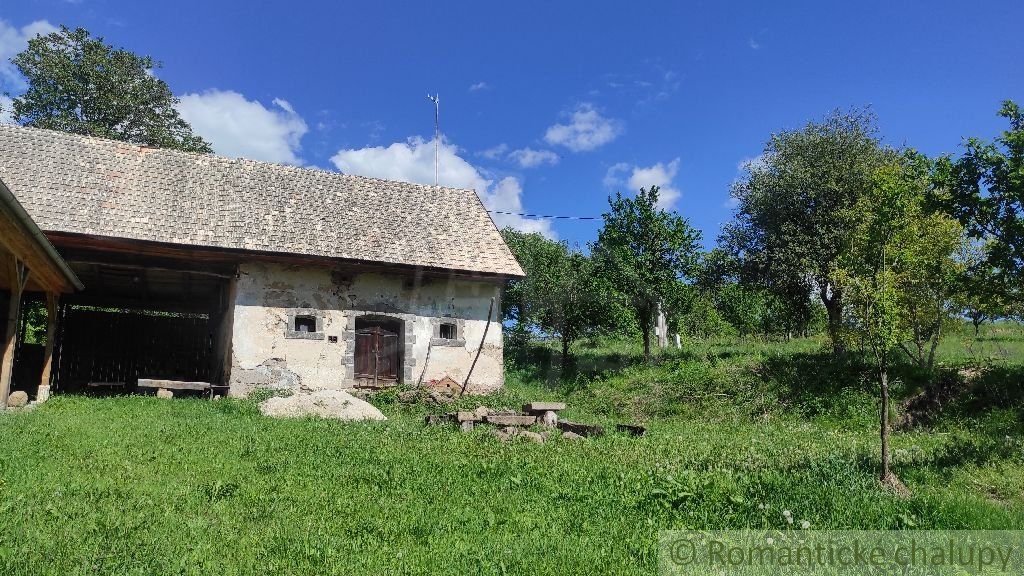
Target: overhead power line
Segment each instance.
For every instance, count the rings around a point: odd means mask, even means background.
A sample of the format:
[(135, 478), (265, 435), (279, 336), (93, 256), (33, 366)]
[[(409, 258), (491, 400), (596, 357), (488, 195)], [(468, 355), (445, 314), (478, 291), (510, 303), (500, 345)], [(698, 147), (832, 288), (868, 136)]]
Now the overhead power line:
[(524, 213), (516, 213), (493, 210), (488, 210), (489, 213), (496, 214), (509, 215), (533, 218), (550, 219), (586, 220), (598, 220), (602, 217), (588, 216), (576, 216), (554, 215), (544, 215)]

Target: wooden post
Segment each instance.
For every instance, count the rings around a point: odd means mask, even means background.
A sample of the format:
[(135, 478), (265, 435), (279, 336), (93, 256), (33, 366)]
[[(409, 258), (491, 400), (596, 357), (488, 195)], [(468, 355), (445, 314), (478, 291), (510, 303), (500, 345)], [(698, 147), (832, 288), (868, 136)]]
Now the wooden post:
[(27, 278), (27, 272), (23, 262), (11, 253), (8, 263), (8, 273), (10, 281), (10, 299), (8, 309), (8, 315), (5, 333), (5, 342), (2, 363), (0, 367), (0, 409), (6, 409), (10, 391), (17, 331), (20, 314), (20, 306), (22, 294)]
[(51, 373), (54, 342), (56, 335), (56, 322), (58, 298), (58, 294), (51, 292), (47, 292), (47, 327), (42, 374), (36, 397), (36, 402), (44, 402), (49, 398), (50, 390), (50, 377)]

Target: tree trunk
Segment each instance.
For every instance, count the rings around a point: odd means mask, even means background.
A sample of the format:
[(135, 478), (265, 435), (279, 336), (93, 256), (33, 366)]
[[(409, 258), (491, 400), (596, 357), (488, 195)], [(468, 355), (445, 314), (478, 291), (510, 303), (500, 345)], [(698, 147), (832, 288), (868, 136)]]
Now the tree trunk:
[(643, 349), (645, 362), (649, 363), (651, 359), (651, 355), (650, 351), (651, 345), (651, 337), (652, 321), (650, 309), (640, 311), (639, 317), (643, 338)]
[(981, 318), (975, 316), (971, 317), (974, 329), (975, 337), (979, 337), (979, 329), (982, 322)]
[(932, 340), (928, 356), (926, 369), (930, 372), (933, 368), (937, 347), (941, 338), (941, 320), (940, 320)]
[(563, 333), (562, 340), (562, 345), (561, 368), (563, 375), (564, 375), (567, 369), (569, 361), (569, 351), (571, 343), (570, 337)]
[(880, 361), (881, 400), (880, 421), (881, 457), (881, 471), (880, 478), (883, 482), (887, 481), (890, 475), (889, 436), (889, 390), (886, 364)]
[(842, 303), (841, 292), (833, 288), (830, 295), (828, 285), (822, 283), (820, 290), (820, 297), (822, 302), (826, 309), (828, 318), (828, 330), (833, 350), (833, 355), (839, 357), (845, 355), (845, 348), (842, 342)]

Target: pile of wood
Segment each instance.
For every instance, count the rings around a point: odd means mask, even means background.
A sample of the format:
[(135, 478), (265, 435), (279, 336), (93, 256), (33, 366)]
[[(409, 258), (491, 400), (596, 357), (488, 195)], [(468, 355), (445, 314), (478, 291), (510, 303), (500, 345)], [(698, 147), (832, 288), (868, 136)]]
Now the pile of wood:
[[(484, 406), (478, 406), (475, 410), (451, 412), (441, 415), (428, 415), (425, 423), (429, 425), (456, 424), (465, 432), (472, 431), (476, 426), (483, 425), (492, 427), (490, 433), (503, 441), (508, 441), (516, 437), (521, 437), (537, 443), (545, 443), (555, 431), (560, 431), (562, 440), (579, 440), (603, 435), (606, 430), (601, 426), (568, 421), (559, 418), (558, 413), (566, 409), (566, 404), (559, 402), (532, 402), (524, 405), (521, 411), (507, 410), (493, 410)], [(618, 425), (616, 429), (638, 436), (645, 432), (641, 426), (626, 425)], [(535, 426), (539, 428), (539, 432), (527, 429)]]

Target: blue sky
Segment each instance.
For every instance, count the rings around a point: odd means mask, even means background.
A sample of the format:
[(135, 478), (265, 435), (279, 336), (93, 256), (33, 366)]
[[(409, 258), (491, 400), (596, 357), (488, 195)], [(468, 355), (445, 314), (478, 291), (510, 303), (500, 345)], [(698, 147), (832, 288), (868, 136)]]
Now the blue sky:
[[(433, 110), (426, 93), (441, 94), (442, 184), (475, 187), (489, 206), (502, 211), (599, 216), (613, 190), (657, 183), (669, 190), (670, 206), (689, 218), (712, 244), (721, 223), (729, 219), (728, 190), (742, 160), (757, 156), (772, 131), (797, 127), (836, 108), (871, 105), (887, 142), (914, 146), (930, 155), (957, 151), (964, 135), (993, 136), (1005, 126), (995, 114), (1002, 99), (1024, 100), (1024, 4), (1018, 1), (792, 2), (323, 2), (148, 2), (105, 0), (0, 0), (0, 55), (5, 59), (24, 47), (25, 37), (57, 25), (82, 26), (110, 42), (164, 62), (159, 74), (182, 99), (182, 114), (223, 154), (430, 183), (433, 179)], [(595, 238), (598, 222), (542, 221), (496, 216), (497, 221), (583, 244)], [(9, 66), (0, 65), (0, 87), (15, 94), (22, 88)]]

